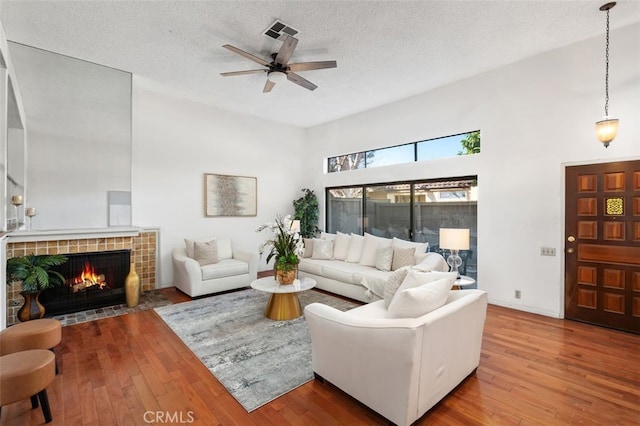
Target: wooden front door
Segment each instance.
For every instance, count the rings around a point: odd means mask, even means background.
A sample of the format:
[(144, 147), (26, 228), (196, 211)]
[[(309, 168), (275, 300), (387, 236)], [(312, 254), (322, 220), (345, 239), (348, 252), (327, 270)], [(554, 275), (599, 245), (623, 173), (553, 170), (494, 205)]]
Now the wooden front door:
[(565, 317), (640, 334), (640, 161), (629, 161), (612, 163), (567, 167), (566, 172), (565, 254)]

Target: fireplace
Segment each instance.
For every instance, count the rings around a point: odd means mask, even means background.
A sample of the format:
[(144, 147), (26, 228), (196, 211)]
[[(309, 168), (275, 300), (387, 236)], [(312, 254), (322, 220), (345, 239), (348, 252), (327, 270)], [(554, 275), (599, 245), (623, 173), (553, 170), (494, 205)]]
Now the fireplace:
[(52, 268), (62, 274), (66, 280), (65, 285), (48, 289), (42, 292), (39, 300), (44, 305), (48, 316), (64, 314), (93, 309), (125, 303), (124, 281), (129, 271), (131, 254), (130, 250), (116, 250), (112, 251), (93, 252), (70, 254), (64, 255), (69, 259), (65, 264)]

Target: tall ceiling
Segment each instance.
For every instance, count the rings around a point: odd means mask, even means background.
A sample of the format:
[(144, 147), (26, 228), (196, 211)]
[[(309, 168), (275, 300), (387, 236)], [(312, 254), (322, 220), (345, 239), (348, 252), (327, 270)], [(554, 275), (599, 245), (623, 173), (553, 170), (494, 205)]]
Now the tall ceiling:
[[(405, 98), (540, 53), (604, 33), (606, 13), (597, 10), (606, 0), (558, 1), (531, 0), (367, 1), (270, 1), (0, 1), (0, 18), (9, 40), (127, 71), (191, 99), (228, 110), (302, 127), (309, 127)], [(288, 82), (280, 83), (268, 94), (262, 94), (266, 73), (222, 78), (221, 72), (260, 68), (256, 64), (221, 47), (227, 43), (266, 59), (282, 44), (262, 34), (276, 19), (298, 30), (299, 43), (290, 62), (337, 60), (338, 68), (298, 73), (320, 87), (312, 92)], [(640, 1), (620, 1), (611, 12), (611, 29), (640, 22)]]

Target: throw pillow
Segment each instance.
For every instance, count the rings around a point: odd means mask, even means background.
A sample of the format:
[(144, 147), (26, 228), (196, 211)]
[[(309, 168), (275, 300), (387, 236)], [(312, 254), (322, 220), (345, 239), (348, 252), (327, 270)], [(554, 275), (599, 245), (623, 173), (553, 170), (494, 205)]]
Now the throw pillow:
[(416, 318), (426, 314), (444, 305), (452, 286), (452, 282), (449, 278), (445, 278), (416, 287), (400, 291), (394, 297), (388, 309), (388, 316), (391, 318)]
[(333, 253), (333, 246), (334, 242), (332, 240), (320, 239), (313, 239), (313, 246), (312, 259), (331, 260)]
[(194, 242), (194, 259), (202, 266), (218, 263), (220, 260), (218, 256), (218, 249), (217, 244), (215, 240), (207, 242)]
[(336, 240), (334, 239), (338, 236), (335, 234), (327, 233), (325, 232), (321, 232), (320, 238), (326, 240)]
[(416, 249), (411, 247), (407, 248), (400, 248), (396, 246), (393, 249), (393, 258), (391, 270), (396, 270), (406, 266), (412, 266), (414, 263), (414, 258)]
[(440, 254), (436, 253), (425, 253), (424, 259), (419, 263), (414, 266), (413, 269), (425, 272), (435, 271), (446, 272), (450, 269), (444, 258)]
[(385, 286), (384, 291), (383, 297), (385, 301), (385, 307), (388, 308), (393, 297), (402, 283), (406, 277), (410, 269), (409, 267), (405, 267), (394, 271), (388, 279)]
[(193, 258), (194, 258), (195, 254), (194, 253), (194, 246), (196, 241), (199, 242), (205, 242), (216, 241), (216, 237), (207, 237), (209, 238), (197, 239), (198, 240), (192, 239), (184, 239), (186, 252), (188, 257)]
[(427, 250), (428, 250), (429, 244), (428, 242), (422, 243), (415, 242), (409, 241), (395, 237), (394, 236), (393, 242), (394, 247), (403, 248), (407, 248), (411, 247), (415, 248), (415, 258), (412, 264), (418, 264), (423, 260)]
[(313, 239), (309, 238), (305, 238), (303, 239), (304, 245), (304, 252), (302, 257), (305, 258), (310, 258), (312, 257), (313, 249)]
[(233, 258), (233, 254), (231, 241), (228, 237), (223, 239), (216, 239), (218, 251), (218, 255), (220, 259), (229, 259)]
[(390, 271), (392, 263), (393, 255), (393, 247), (390, 245), (379, 245), (377, 252), (376, 263), (375, 265), (376, 269), (383, 271)]
[[(417, 287), (427, 283), (443, 279), (449, 279), (452, 286), (458, 274), (454, 272), (421, 272), (412, 270), (411, 267), (406, 267), (409, 271), (399, 287), (398, 286), (394, 292), (392, 287), (388, 283), (385, 289), (385, 301), (389, 300), (391, 302), (397, 293), (404, 290)], [(388, 307), (390, 303), (386, 306)]]
[(421, 243), (409, 241), (394, 237), (392, 240), (393, 245), (402, 248), (407, 248), (412, 247), (416, 249), (416, 253), (422, 253), (426, 252), (429, 244), (427, 243)]
[(362, 256), (362, 252), (364, 243), (364, 237), (360, 235), (354, 234), (352, 232), (351, 236), (348, 250), (346, 260), (346, 262), (355, 263), (359, 263)]
[(333, 256), (334, 260), (340, 260), (344, 261), (347, 257), (349, 245), (351, 237), (347, 234), (342, 233), (337, 231), (337, 235), (334, 241)]
[(362, 251), (362, 256), (359, 263), (364, 266), (370, 266), (375, 267), (377, 257), (377, 253), (378, 247), (382, 244), (386, 245), (391, 244), (391, 240), (379, 237), (366, 233), (365, 232), (364, 239), (364, 243)]

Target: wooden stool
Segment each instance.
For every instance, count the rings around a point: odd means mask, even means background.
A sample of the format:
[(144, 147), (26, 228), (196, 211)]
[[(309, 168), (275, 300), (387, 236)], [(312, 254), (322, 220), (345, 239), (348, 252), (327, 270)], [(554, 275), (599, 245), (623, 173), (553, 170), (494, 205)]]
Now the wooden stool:
[(37, 408), (39, 400), (46, 423), (51, 422), (52, 418), (49, 404), (46, 389), (53, 381), (55, 377), (55, 355), (49, 350), (39, 349), (18, 352), (0, 357), (0, 413), (2, 407), (31, 397), (32, 408)]
[[(61, 342), (61, 325), (60, 321), (53, 319), (38, 319), (16, 324), (0, 331), (0, 356), (11, 354), (17, 352), (35, 349), (47, 349), (51, 350)], [(57, 363), (54, 371), (58, 372)]]

